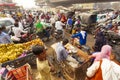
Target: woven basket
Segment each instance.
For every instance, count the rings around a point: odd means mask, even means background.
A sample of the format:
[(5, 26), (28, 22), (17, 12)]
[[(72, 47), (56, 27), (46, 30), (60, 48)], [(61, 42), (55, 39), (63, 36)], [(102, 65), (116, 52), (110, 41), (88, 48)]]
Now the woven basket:
[(32, 76), (31, 73), (32, 75), (30, 67), (28, 64), (25, 65), (16, 69), (11, 70), (7, 73), (6, 78), (5, 80), (32, 80)]

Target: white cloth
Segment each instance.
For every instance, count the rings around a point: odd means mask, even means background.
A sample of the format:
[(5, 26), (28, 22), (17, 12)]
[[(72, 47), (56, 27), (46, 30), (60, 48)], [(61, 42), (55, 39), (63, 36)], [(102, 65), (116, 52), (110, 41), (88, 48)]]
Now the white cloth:
[(75, 21), (74, 25), (77, 25), (78, 23), (78, 21)]
[(15, 36), (11, 36), (11, 39), (14, 41), (20, 41), (20, 38), (19, 38)]
[(86, 31), (82, 31), (80, 32), (82, 35), (83, 39), (85, 39), (85, 35)]
[[(120, 66), (115, 63), (114, 62), (107, 59), (102, 59), (102, 62), (101, 67), (103, 80), (120, 80)], [(93, 77), (97, 71), (99, 67), (100, 63), (100, 61), (96, 61), (98, 62), (95, 62), (91, 65), (93, 66), (91, 66), (87, 69), (87, 73), (86, 73), (88, 77)]]
[(19, 28), (23, 30), (24, 29), (22, 24), (23, 23), (19, 22)]
[(56, 18), (52, 17), (50, 19), (51, 24), (54, 24), (55, 23), (55, 19)]
[(120, 30), (118, 30), (118, 34), (120, 37)]
[(57, 30), (63, 30), (63, 26), (66, 24), (64, 24), (60, 21), (57, 21), (55, 24), (56, 31)]
[(20, 36), (21, 38), (21, 33), (24, 32), (22, 33), (27, 33), (27, 31), (24, 31), (18, 27), (13, 27), (12, 30), (13, 28), (13, 32), (15, 36), (19, 38)]

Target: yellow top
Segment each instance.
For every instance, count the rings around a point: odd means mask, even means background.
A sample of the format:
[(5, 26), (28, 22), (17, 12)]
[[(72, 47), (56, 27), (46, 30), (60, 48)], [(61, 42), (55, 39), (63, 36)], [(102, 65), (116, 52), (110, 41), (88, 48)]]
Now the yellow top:
[(39, 77), (39, 80), (51, 80), (50, 72), (50, 68), (48, 62), (48, 60), (42, 61), (38, 60), (38, 57), (37, 59), (37, 67), (39, 74), (38, 73)]

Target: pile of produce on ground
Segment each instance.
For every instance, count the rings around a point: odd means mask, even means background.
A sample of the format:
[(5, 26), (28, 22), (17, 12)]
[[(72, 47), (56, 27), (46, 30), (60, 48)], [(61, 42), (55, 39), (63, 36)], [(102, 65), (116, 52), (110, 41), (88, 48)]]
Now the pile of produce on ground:
[(44, 45), (42, 41), (40, 39), (36, 39), (22, 44), (0, 44), (0, 63), (3, 63), (7, 61), (14, 60), (23, 54), (24, 51), (29, 50), (30, 50), (30, 48), (34, 45)]

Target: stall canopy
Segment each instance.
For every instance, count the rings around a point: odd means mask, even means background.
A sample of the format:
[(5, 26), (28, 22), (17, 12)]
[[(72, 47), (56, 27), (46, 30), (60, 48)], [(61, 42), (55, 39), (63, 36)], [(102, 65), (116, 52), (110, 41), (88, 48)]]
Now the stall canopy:
[(0, 6), (15, 6), (17, 4), (13, 3), (0, 3)]

